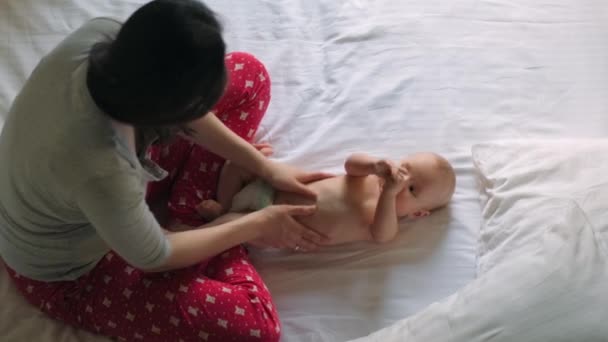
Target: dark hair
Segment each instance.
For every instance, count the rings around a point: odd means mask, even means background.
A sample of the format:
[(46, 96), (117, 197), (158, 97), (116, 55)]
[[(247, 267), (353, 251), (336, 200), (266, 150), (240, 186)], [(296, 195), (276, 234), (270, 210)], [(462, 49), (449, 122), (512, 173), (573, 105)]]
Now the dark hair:
[(203, 116), (210, 110), (223, 94), (227, 77), (224, 63), (225, 45), (221, 34), (222, 28), (214, 13), (201, 2), (194, 0), (155, 0), (141, 7), (126, 21), (113, 41), (96, 43), (90, 51), (87, 84), (92, 97), (101, 110), (114, 119), (140, 127), (161, 127), (178, 126)]

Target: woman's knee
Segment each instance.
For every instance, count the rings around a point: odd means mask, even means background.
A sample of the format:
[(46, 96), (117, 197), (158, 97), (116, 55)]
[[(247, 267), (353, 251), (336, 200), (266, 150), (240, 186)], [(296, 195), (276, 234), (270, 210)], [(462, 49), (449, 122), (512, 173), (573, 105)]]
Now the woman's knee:
[(279, 328), (269, 326), (252, 328), (242, 328), (232, 329), (228, 323), (222, 319), (202, 325), (208, 327), (214, 327), (210, 329), (194, 325), (184, 326), (180, 328), (180, 335), (184, 337), (192, 338), (192, 340), (202, 339), (208, 341), (225, 341), (254, 342), (276, 342), (280, 341), (281, 332)]
[[(264, 333), (267, 339), (267, 341), (277, 342), (280, 340), (281, 334), (281, 328), (279, 323), (278, 322), (276, 326), (267, 325)], [(277, 322), (279, 321), (278, 316), (276, 320)]]
[(238, 77), (237, 72), (243, 71), (243, 75), (248, 75), (255, 76), (254, 82), (263, 85), (270, 86), (270, 77), (264, 64), (255, 56), (249, 53), (237, 51), (238, 52), (232, 52), (227, 54), (225, 59), (226, 63), (229, 68), (228, 73), (233, 74)]
[(267, 326), (265, 329), (251, 330), (249, 336), (243, 338), (243, 340), (238, 341), (255, 341), (260, 342), (258, 341), (271, 342), (279, 342), (281, 334), (280, 333), (280, 329)]
[(228, 84), (225, 92), (225, 96), (230, 98), (231, 102), (241, 105), (245, 102), (252, 102), (256, 100), (256, 109), (264, 112), (270, 99), (271, 83), (270, 77), (264, 64), (257, 58), (253, 55), (245, 52), (233, 52), (226, 55), (226, 66), (228, 70)]
[[(268, 324), (264, 327), (260, 327), (247, 329), (227, 332), (226, 337), (226, 342), (230, 338), (235, 339), (241, 342), (261, 342), (259, 341), (268, 342), (279, 342), (281, 334), (279, 329)], [(219, 340), (223, 340), (221, 337)]]
[(225, 61), (228, 74), (228, 83), (221, 99), (212, 110), (226, 126), (247, 141), (251, 141), (263, 118), (267, 109), (271, 96), (270, 81), (270, 77), (264, 65), (257, 58), (250, 54), (242, 52), (235, 52), (227, 55)]

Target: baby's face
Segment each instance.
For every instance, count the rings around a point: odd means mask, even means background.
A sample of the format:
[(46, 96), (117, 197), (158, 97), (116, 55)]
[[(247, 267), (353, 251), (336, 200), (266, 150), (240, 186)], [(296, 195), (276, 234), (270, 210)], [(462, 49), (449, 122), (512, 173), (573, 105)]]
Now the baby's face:
[(433, 153), (416, 153), (405, 158), (399, 164), (409, 172), (409, 181), (406, 187), (397, 196), (397, 212), (399, 217), (415, 217), (426, 216), (433, 210), (445, 205), (450, 199), (454, 191), (455, 179), (453, 170), (447, 161), (443, 158)]

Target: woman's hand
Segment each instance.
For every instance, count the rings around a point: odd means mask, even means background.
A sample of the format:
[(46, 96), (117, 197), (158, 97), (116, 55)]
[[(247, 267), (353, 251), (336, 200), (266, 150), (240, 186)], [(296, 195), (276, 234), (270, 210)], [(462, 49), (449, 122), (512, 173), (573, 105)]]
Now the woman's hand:
[(259, 150), (241, 138), (229, 129), (211, 112), (201, 118), (189, 123), (188, 127), (194, 131), (189, 138), (195, 142), (205, 147), (210, 151), (248, 170), (264, 179), (276, 188), (288, 192), (293, 192), (316, 198), (316, 194), (312, 190), (307, 188), (305, 184), (333, 176), (325, 173), (307, 173), (280, 163), (271, 161), (263, 155), (272, 151), (264, 144), (260, 144)]
[(268, 160), (267, 159), (266, 170), (261, 176), (276, 189), (288, 192), (297, 193), (312, 198), (316, 198), (316, 194), (313, 190), (306, 186), (306, 184), (316, 181), (332, 177), (335, 175), (321, 172), (315, 172), (309, 173), (289, 165)]
[(250, 214), (247, 216), (253, 216), (257, 222), (259, 237), (251, 242), (254, 245), (266, 247), (285, 248), (303, 252), (312, 251), (320, 247), (323, 243), (327, 241), (327, 237), (314, 230), (307, 227), (298, 222), (295, 218), (301, 216), (307, 216), (311, 215), (316, 211), (316, 207), (311, 205), (272, 205), (261, 210)]

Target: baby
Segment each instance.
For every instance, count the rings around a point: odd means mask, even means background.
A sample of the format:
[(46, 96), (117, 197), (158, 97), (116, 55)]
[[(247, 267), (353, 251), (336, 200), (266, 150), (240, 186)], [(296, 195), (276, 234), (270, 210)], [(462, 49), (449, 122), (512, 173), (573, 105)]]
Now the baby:
[[(358, 241), (374, 241), (380, 243), (391, 241), (398, 233), (398, 220), (405, 217), (416, 218), (427, 216), (434, 210), (447, 204), (453, 195), (455, 184), (455, 175), (453, 169), (447, 160), (435, 153), (415, 153), (396, 163), (389, 160), (376, 158), (363, 154), (353, 154), (345, 162), (346, 174), (314, 182), (308, 185), (318, 193), (316, 203), (312, 200), (296, 194), (276, 191), (261, 179), (256, 179), (243, 169), (227, 161), (223, 168), (219, 179), (217, 201), (211, 200), (204, 201), (196, 208), (202, 216), (210, 221), (227, 212), (245, 212), (258, 210), (273, 204), (316, 204), (318, 210), (312, 215), (297, 218), (301, 223), (328, 237), (327, 245), (334, 245)], [(267, 156), (271, 153), (270, 146), (264, 146), (259, 150)]]

